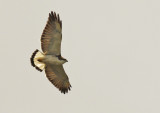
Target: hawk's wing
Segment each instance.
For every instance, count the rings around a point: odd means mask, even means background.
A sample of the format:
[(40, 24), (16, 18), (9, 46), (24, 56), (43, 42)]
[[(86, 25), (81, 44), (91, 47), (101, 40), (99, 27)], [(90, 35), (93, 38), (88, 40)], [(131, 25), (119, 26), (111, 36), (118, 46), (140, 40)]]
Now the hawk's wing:
[(44, 28), (43, 33), (41, 37), (41, 46), (44, 53), (49, 54), (60, 55), (61, 48), (62, 32), (61, 34), (62, 28), (62, 22), (59, 17), (59, 15), (55, 15), (57, 14), (52, 12), (49, 15), (49, 16), (45, 29)]
[(68, 76), (66, 74), (62, 65), (47, 65), (45, 69), (45, 72), (47, 77), (52, 84), (56, 86), (54, 87), (57, 87), (61, 92), (65, 94), (65, 93), (69, 91), (67, 90), (70, 90), (71, 86), (69, 82)]

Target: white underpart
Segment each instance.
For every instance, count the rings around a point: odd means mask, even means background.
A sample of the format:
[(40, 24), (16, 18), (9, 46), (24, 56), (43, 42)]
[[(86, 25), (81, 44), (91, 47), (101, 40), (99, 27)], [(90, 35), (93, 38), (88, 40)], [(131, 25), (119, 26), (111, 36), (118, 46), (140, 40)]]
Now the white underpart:
[(44, 58), (43, 52), (42, 54), (40, 51), (38, 51), (35, 56), (34, 59), (34, 64), (39, 68), (42, 70), (44, 70), (45, 66), (45, 64), (41, 62), (37, 61), (39, 60), (37, 59)]

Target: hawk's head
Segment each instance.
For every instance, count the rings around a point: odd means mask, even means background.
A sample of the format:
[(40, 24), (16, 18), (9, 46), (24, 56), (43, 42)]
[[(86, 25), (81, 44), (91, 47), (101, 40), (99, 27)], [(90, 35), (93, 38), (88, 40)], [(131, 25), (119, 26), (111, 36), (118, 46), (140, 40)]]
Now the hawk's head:
[(58, 59), (64, 63), (68, 62), (68, 60), (64, 58), (60, 55), (55, 56), (59, 58)]

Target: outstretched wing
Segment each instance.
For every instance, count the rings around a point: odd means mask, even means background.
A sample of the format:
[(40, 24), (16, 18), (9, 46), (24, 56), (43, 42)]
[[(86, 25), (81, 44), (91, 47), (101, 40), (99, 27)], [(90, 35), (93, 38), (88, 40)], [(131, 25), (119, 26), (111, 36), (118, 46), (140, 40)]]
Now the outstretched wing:
[(52, 11), (49, 15), (49, 16), (45, 29), (44, 28), (43, 33), (41, 37), (41, 46), (44, 53), (49, 54), (60, 55), (61, 49), (62, 32), (62, 21), (60, 20), (59, 13), (57, 16), (55, 12), (53, 13)]
[(52, 84), (56, 87), (63, 93), (64, 93), (64, 94), (68, 92), (69, 89), (70, 91), (71, 86), (69, 82), (68, 76), (66, 74), (62, 65), (47, 65), (45, 69), (45, 72), (47, 77)]

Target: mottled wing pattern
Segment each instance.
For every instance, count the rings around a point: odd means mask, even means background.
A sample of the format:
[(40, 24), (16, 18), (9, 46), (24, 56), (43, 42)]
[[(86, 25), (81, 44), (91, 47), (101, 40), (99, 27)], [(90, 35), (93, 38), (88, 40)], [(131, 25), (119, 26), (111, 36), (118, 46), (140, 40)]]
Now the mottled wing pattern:
[(68, 76), (66, 74), (62, 65), (47, 65), (45, 69), (45, 72), (47, 77), (52, 84), (56, 87), (63, 93), (64, 93), (64, 94), (68, 92), (69, 89), (70, 91), (71, 86), (69, 82)]
[(52, 11), (49, 15), (49, 16), (45, 29), (44, 28), (43, 33), (41, 37), (41, 46), (44, 53), (48, 54), (52, 54), (59, 55), (61, 51), (61, 47), (62, 33), (61, 34), (62, 30), (62, 21), (60, 20), (59, 13), (57, 16), (55, 12), (53, 13)]

